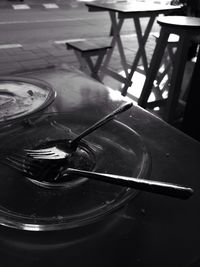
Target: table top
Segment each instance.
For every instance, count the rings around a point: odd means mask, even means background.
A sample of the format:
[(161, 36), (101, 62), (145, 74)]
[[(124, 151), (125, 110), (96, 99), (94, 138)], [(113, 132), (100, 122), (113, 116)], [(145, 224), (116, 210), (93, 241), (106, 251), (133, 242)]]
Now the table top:
[(157, 22), (161, 25), (167, 25), (171, 26), (191, 29), (195, 29), (199, 30), (200, 26), (200, 18), (196, 17), (182, 16), (166, 16), (164, 17), (158, 18)]
[[(21, 266), (33, 266), (37, 265), (54, 266), (64, 266), (68, 265), (73, 267), (84, 266), (155, 266), (189, 266), (200, 258), (199, 251), (200, 233), (199, 229), (200, 221), (200, 181), (199, 177), (200, 171), (200, 143), (184, 134), (148, 112), (137, 106), (133, 106), (131, 109), (120, 115), (117, 119), (136, 131), (142, 138), (151, 155), (152, 163), (150, 178), (162, 181), (176, 183), (192, 187), (195, 193), (189, 200), (182, 200), (151, 193), (141, 192), (125, 206), (97, 224), (79, 229), (50, 232), (32, 232), (13, 229), (4, 226), (0, 226), (0, 253), (2, 266), (12, 266), (17, 263)], [(56, 90), (57, 96), (54, 102), (46, 111), (57, 112), (75, 112), (83, 117), (90, 113), (101, 118), (128, 100), (121, 96), (119, 92), (107, 88), (102, 84), (88, 77), (82, 73), (66, 66), (62, 68), (54, 68), (19, 74), (18, 77), (37, 79), (47, 82)]]
[(134, 14), (141, 13), (167, 13), (165, 12), (180, 10), (182, 7), (182, 5), (176, 6), (172, 5), (168, 5), (152, 3), (142, 3), (138, 2), (133, 3), (129, 2), (125, 2), (107, 3), (90, 2), (85, 5), (89, 7), (89, 11), (112, 11), (121, 13), (126, 14), (130, 14), (130, 13)]

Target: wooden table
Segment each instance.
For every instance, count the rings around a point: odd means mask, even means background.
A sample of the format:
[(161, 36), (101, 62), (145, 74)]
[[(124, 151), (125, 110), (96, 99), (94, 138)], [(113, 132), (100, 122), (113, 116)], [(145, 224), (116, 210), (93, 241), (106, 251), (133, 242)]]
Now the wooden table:
[[(151, 155), (152, 167), (150, 178), (191, 186), (195, 192), (189, 200), (182, 200), (151, 193), (141, 192), (124, 207), (96, 224), (87, 227), (52, 232), (33, 232), (11, 229), (4, 226), (0, 226), (0, 255), (2, 267), (19, 266), (23, 267), (32, 266), (68, 266), (72, 267), (89, 266), (123, 267), (128, 266), (182, 267), (197, 266), (200, 258), (199, 250), (200, 236), (199, 226), (200, 222), (200, 163), (200, 144), (196, 141), (164, 122), (138, 106), (134, 106), (116, 119), (130, 127), (140, 134)], [(19, 74), (20, 77), (38, 79), (49, 83), (57, 92), (57, 98), (47, 112), (68, 112), (81, 114), (80, 119), (88, 114), (101, 118), (123, 103), (125, 99), (114, 91), (87, 77), (81, 72), (66, 67), (64, 68), (54, 68)], [(189, 265), (195, 262), (197, 265)]]
[[(110, 18), (111, 22), (112, 36), (112, 41), (111, 43), (112, 49), (110, 49), (104, 62), (101, 69), (103, 74), (107, 74), (111, 76), (124, 84), (122, 90), (122, 95), (126, 95), (128, 88), (132, 83), (131, 79), (135, 71), (138, 70), (139, 61), (142, 60), (142, 73), (146, 74), (148, 68), (148, 64), (146, 52), (145, 47), (147, 41), (153, 25), (156, 18), (159, 14), (169, 14), (180, 10), (182, 6), (165, 5), (149, 3), (134, 3), (128, 2), (106, 3), (98, 3), (92, 2), (90, 3), (86, 3), (88, 10), (93, 12), (100, 11), (105, 11), (109, 13)], [(122, 40), (120, 34), (123, 24), (126, 19), (133, 19), (137, 39), (138, 43), (138, 49), (135, 57), (132, 64), (128, 64), (126, 56), (124, 50)], [(118, 48), (122, 66), (125, 74), (125, 77), (114, 71), (109, 68), (109, 64), (115, 47)], [(148, 18), (146, 28), (142, 30), (140, 18)]]

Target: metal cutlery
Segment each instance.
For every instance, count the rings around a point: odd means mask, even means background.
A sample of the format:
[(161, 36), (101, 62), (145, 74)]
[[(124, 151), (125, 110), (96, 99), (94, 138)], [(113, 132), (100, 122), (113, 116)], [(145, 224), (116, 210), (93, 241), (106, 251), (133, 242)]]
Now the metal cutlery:
[(131, 102), (123, 105), (118, 108), (106, 116), (101, 119), (84, 131), (82, 133), (72, 140), (66, 140), (66, 144), (64, 144), (62, 148), (55, 145), (50, 147), (38, 149), (24, 149), (28, 156), (29, 156), (36, 159), (50, 160), (54, 160), (63, 159), (69, 156), (72, 152), (76, 150), (81, 139), (82, 139), (111, 120), (115, 118), (115, 116), (127, 110), (132, 107), (133, 103)]
[(49, 170), (49, 168), (52, 166), (46, 161), (42, 162), (38, 161), (37, 162), (34, 160), (26, 156), (25, 154), (15, 153), (15, 154), (2, 158), (0, 162), (12, 168), (13, 169), (18, 171), (28, 178), (35, 179), (42, 179)]
[(64, 175), (69, 175), (81, 176), (96, 180), (114, 184), (133, 188), (154, 193), (170, 196), (183, 199), (187, 199), (193, 195), (193, 189), (191, 188), (171, 183), (162, 182), (153, 180), (142, 179), (138, 178), (123, 176), (111, 174), (106, 173), (106, 174), (102, 173), (87, 171), (76, 169), (69, 168), (66, 170)]
[[(104, 173), (95, 172), (76, 169), (68, 168), (62, 172), (58, 173), (58, 175), (55, 179), (55, 183), (51, 183), (47, 178), (48, 172), (52, 166), (49, 161), (45, 161), (45, 167), (43, 162), (30, 160), (24, 155), (15, 154), (15, 155), (8, 157), (4, 158), (1, 162), (18, 171), (24, 175), (25, 177), (30, 179), (33, 181), (39, 181), (41, 186), (47, 187), (52, 189), (57, 188), (61, 188), (65, 186), (64, 184), (67, 183), (68, 177), (74, 176), (83, 177), (96, 180), (101, 181), (108, 183), (129, 187), (140, 190), (159, 194), (178, 198), (182, 199), (186, 199), (192, 196), (194, 192), (192, 188), (186, 187), (179, 185), (171, 183), (163, 182), (152, 180), (130, 177)], [(63, 182), (63, 178), (67, 177), (64, 183), (59, 183), (59, 180), (61, 177)]]

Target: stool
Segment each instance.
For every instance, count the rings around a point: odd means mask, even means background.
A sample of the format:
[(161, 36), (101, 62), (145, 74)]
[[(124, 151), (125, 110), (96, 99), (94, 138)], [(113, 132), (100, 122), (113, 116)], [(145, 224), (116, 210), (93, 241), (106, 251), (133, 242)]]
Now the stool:
[(178, 106), (179, 97), (181, 89), (184, 72), (187, 59), (188, 52), (190, 45), (193, 40), (197, 41), (200, 36), (200, 18), (195, 17), (179, 16), (164, 16), (157, 19), (158, 24), (161, 26), (160, 35), (156, 45), (146, 77), (146, 79), (139, 99), (137, 104), (145, 108), (149, 106), (147, 102), (152, 89), (153, 84), (159, 69), (162, 58), (166, 47), (168, 43), (168, 39), (170, 34), (177, 34), (179, 38), (176, 51), (174, 56), (173, 56), (175, 64), (173, 65), (173, 69), (172, 74), (170, 79), (170, 83), (168, 91), (168, 96), (165, 103), (166, 105), (164, 110), (163, 119), (170, 123), (174, 122), (176, 109)]
[[(87, 39), (75, 41), (70, 41), (66, 43), (67, 49), (73, 49), (78, 60), (80, 64), (80, 69), (94, 78), (99, 81), (101, 81), (101, 80), (98, 73), (99, 73), (100, 68), (105, 55), (106, 55), (108, 49), (112, 48), (111, 47), (110, 42), (111, 44), (111, 39), (109, 38), (103, 39), (99, 38), (97, 39), (91, 38), (93, 39)], [(96, 57), (96, 62), (95, 60), (93, 57)]]

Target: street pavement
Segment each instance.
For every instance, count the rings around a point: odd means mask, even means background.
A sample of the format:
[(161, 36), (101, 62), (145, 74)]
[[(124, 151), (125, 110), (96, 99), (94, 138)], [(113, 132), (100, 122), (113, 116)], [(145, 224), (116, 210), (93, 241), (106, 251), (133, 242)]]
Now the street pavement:
[[(0, 8), (5, 8), (16, 9), (22, 9), (41, 8), (51, 8), (49, 9), (58, 8), (64, 8), (62, 7), (74, 8), (79, 7), (84, 5), (84, 2), (83, 0), (0, 0)], [(88, 1), (86, 0), (85, 0), (86, 3)]]
[[(79, 68), (79, 63), (73, 51), (74, 50), (67, 50), (66, 47), (65, 42), (44, 42), (46, 43), (28, 44), (16, 44), (12, 46), (12, 44), (0, 45), (0, 76), (8, 76), (29, 71), (33, 71), (37, 69), (51, 68), (52, 67), (68, 64)], [(130, 64), (133, 61), (138, 45), (135, 35), (123, 35), (122, 37), (126, 56)], [(42, 4), (47, 3), (47, 0), (25, 0), (22, 2), (18, 0), (1, 0), (0, 3), (1, 3), (0, 8), (13, 8), (10, 6), (15, 5), (27, 4), (33, 7), (33, 5), (37, 6)], [(114, 53), (113, 58), (111, 62), (111, 67), (119, 72), (121, 69), (121, 65), (117, 49)], [(53, 0), (58, 5), (68, 5), (68, 8), (79, 8), (79, 6), (75, 6), (75, 0)], [(151, 36), (146, 46), (148, 58), (150, 59), (153, 50), (155, 45), (155, 39)], [(73, 34), (74, 30), (73, 22), (70, 26), (70, 30)], [(85, 5), (81, 1), (78, 5)], [(17, 10), (12, 12), (18, 12)], [(95, 39), (95, 32), (94, 37)]]

